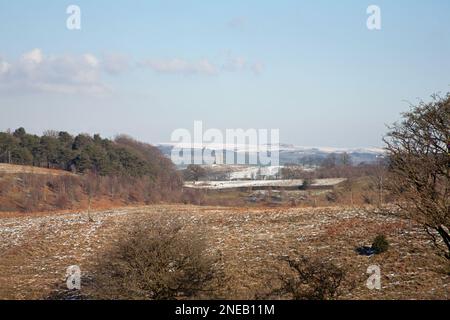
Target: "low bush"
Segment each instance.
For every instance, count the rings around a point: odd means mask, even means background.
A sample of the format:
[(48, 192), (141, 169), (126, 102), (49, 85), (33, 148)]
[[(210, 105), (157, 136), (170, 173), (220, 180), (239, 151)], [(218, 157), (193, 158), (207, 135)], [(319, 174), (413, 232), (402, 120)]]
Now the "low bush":
[(372, 249), (376, 252), (375, 253), (379, 254), (387, 251), (389, 247), (389, 244), (385, 236), (383, 235), (379, 235), (375, 237), (375, 238), (372, 245)]
[(194, 298), (213, 298), (216, 291), (221, 285), (222, 279), (216, 257), (208, 252), (205, 244), (196, 233), (183, 231), (180, 226), (172, 222), (164, 221), (140, 224), (119, 241), (117, 247), (103, 256), (99, 262), (93, 277), (94, 281), (88, 291), (89, 297), (94, 299), (157, 300), (189, 299)]
[(341, 293), (341, 288), (346, 276), (344, 269), (338, 267), (333, 263), (301, 256), (298, 258), (282, 257), (278, 259), (287, 265), (287, 269), (285, 268), (280, 275), (281, 286), (268, 295), (272, 298), (286, 298), (296, 300), (325, 300), (336, 299)]

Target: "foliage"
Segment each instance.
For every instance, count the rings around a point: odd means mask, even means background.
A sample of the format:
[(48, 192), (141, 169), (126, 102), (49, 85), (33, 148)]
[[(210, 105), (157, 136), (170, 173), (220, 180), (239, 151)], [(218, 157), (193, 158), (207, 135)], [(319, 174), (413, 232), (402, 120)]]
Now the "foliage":
[(389, 243), (384, 235), (379, 235), (375, 237), (375, 238), (372, 245), (372, 249), (376, 252), (375, 253), (379, 254), (387, 251), (389, 247)]
[(307, 178), (303, 180), (302, 187), (301, 185), (302, 190), (306, 190), (310, 188), (314, 182), (313, 179), (309, 178)]
[(158, 149), (150, 145), (138, 142), (126, 136), (119, 136), (115, 140), (103, 139), (98, 135), (90, 136), (86, 134), (80, 134), (75, 137), (66, 132), (58, 132), (48, 131), (41, 137), (26, 133), (25, 128), (19, 128), (12, 133), (0, 132), (0, 162), (11, 162), (15, 164), (29, 165), (73, 171), (77, 173), (93, 172), (104, 177), (108, 175), (118, 176), (122, 175), (136, 177), (149, 176), (155, 179), (160, 178), (167, 180), (172, 178), (176, 181), (181, 181), (176, 176), (173, 164), (160, 153)]

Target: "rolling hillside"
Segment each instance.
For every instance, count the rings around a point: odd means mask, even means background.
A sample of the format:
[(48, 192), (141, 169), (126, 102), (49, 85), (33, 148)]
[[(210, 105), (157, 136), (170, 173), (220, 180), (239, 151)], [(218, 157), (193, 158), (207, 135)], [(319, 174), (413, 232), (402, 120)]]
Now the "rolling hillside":
[(0, 174), (33, 174), (41, 175), (62, 176), (77, 176), (74, 174), (64, 170), (52, 169), (30, 166), (19, 165), (9, 164), (0, 163)]

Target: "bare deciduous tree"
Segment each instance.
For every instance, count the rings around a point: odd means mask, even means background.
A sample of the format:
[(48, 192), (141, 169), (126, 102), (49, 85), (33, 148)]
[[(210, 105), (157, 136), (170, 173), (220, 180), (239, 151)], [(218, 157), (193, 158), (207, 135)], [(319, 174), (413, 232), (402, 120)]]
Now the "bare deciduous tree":
[[(389, 133), (385, 139), (390, 162), (390, 186), (392, 190), (399, 198), (399, 205), (405, 215), (423, 225), (433, 238), (435, 244), (442, 249), (448, 259), (450, 259), (450, 236), (449, 232), (450, 224), (450, 180), (449, 176), (450, 166), (450, 93), (443, 98), (439, 96), (433, 96), (433, 100), (429, 103), (422, 102), (412, 108), (410, 112), (404, 113), (402, 122), (394, 124), (390, 129)], [(445, 245), (438, 241), (438, 233)]]
[(282, 178), (285, 179), (303, 179), (309, 175), (311, 175), (303, 169), (303, 167), (296, 165), (287, 165), (283, 167), (282, 166), (281, 172)]
[(374, 190), (377, 194), (377, 198), (378, 198), (377, 202), (379, 207), (381, 208), (384, 204), (384, 200), (385, 186), (387, 178), (387, 163), (386, 159), (380, 158), (374, 163), (370, 177)]
[(196, 165), (190, 164), (185, 171), (185, 177), (187, 180), (194, 181), (199, 181), (199, 179), (205, 176), (206, 176), (207, 172), (206, 171), (203, 167), (199, 165)]

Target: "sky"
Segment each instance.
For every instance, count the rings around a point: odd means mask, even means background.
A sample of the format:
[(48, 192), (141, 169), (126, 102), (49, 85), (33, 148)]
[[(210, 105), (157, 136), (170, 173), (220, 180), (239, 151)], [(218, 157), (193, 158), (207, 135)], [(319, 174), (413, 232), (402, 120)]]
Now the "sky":
[[(310, 0), (239, 0), (215, 1), (193, 0), (122, 0), (56, 1), (0, 0), (0, 131), (24, 126), (28, 132), (39, 134), (48, 129), (80, 133), (97, 133), (111, 138), (122, 132), (149, 143), (169, 142), (171, 133), (178, 128), (193, 130), (194, 121), (201, 120), (206, 129), (279, 129), (281, 142), (302, 146), (380, 147), (387, 125), (399, 119), (402, 112), (421, 99), (428, 101), (433, 93), (447, 93), (450, 89), (450, 0), (385, 1), (344, 0), (340, 1)], [(381, 30), (369, 30), (366, 23), (369, 16), (366, 9), (371, 5), (379, 6), (381, 15)], [(81, 9), (80, 29), (67, 29), (67, 7), (75, 4)]]

